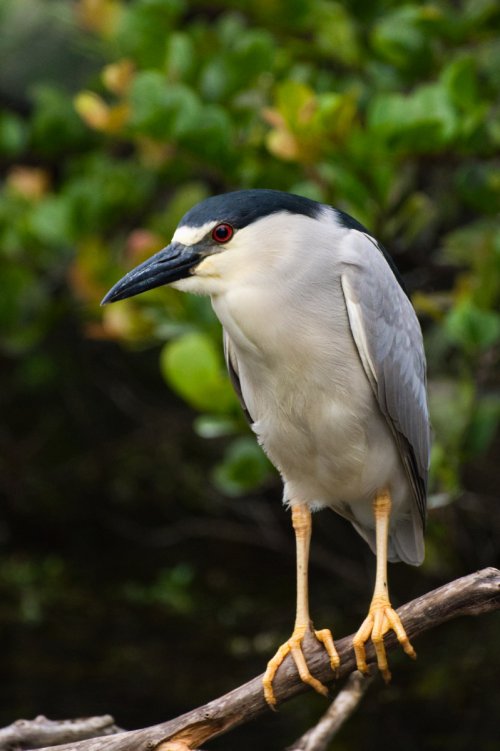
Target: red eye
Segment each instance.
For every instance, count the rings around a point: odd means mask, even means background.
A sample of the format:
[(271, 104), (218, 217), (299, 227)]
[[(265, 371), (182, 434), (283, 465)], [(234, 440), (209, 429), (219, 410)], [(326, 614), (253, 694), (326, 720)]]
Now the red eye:
[(216, 243), (223, 244), (229, 241), (232, 237), (234, 233), (234, 230), (232, 226), (226, 223), (221, 223), (216, 226), (212, 231), (212, 238)]

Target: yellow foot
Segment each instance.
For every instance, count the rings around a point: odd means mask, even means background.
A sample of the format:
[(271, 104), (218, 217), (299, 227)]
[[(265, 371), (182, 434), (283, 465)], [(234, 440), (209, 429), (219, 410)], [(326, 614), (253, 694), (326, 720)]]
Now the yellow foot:
[(386, 683), (390, 681), (391, 675), (388, 665), (383, 637), (389, 630), (393, 630), (407, 655), (414, 659), (416, 658), (416, 653), (411, 644), (399, 617), (392, 607), (388, 599), (380, 597), (373, 600), (370, 606), (369, 614), (357, 632), (353, 640), (353, 645), (356, 658), (357, 668), (363, 673), (367, 672), (365, 645), (370, 636), (376, 653), (378, 667)]
[[(281, 645), (275, 655), (268, 663), (263, 680), (263, 687), (265, 699), (272, 709), (277, 704), (273, 688), (273, 682), (278, 669), (287, 655), (291, 653), (301, 679), (305, 683), (321, 694), (327, 696), (329, 691), (326, 686), (312, 676), (308, 668), (302, 648), (302, 641), (307, 630), (307, 627), (297, 627), (288, 641)], [(335, 673), (340, 663), (330, 630), (324, 629), (312, 632), (323, 645), (330, 659), (331, 668)]]

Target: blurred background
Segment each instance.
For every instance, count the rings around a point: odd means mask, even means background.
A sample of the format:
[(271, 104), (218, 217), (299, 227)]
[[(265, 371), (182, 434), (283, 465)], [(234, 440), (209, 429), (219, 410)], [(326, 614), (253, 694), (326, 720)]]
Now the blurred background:
[[(281, 507), (281, 484), (246, 427), (224, 371), (219, 329), (207, 301), (164, 289), (101, 310), (101, 296), (127, 270), (166, 244), (183, 213), (203, 197), (234, 188), (264, 187), (288, 190), (333, 204), (365, 224), (391, 252), (409, 288), (425, 333), (434, 437), (426, 561), (422, 567), (390, 566), (392, 602), (398, 605), (449, 580), (500, 561), (499, 449), (500, 241), (497, 218), (500, 201), (500, 7), (495, 0), (442, 0), (402, 3), (391, 0), (235, 0), (0, 0), (0, 401), (0, 544), (1, 724), (43, 713), (55, 719), (109, 713), (127, 729), (165, 720), (228, 691), (259, 672), (293, 626), (295, 590), (294, 542), (288, 513)], [(335, 749), (498, 749), (499, 614), (452, 622), (417, 640), (418, 662), (392, 654), (393, 684), (377, 681), (358, 712), (335, 742)], [(315, 517), (311, 571), (312, 613), (317, 627), (332, 626), (337, 637), (353, 632), (367, 612), (374, 576), (374, 556), (348, 523), (326, 511)], [(215, 749), (281, 749), (298, 735), (326, 708), (321, 697), (307, 695), (209, 745)]]

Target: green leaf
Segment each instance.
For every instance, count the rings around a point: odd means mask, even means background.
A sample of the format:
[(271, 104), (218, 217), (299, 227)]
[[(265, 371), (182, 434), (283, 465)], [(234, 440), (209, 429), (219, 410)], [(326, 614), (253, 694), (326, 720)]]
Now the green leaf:
[(116, 39), (123, 54), (132, 56), (136, 60), (144, 67), (153, 67), (161, 65), (164, 52), (165, 39), (177, 18), (183, 13), (186, 3), (182, 0), (141, 0), (120, 5), (120, 21)]
[(493, 395), (482, 398), (478, 403), (469, 426), (466, 438), (466, 448), (469, 454), (476, 456), (484, 452), (488, 449), (496, 434), (500, 421), (500, 397)]
[(338, 60), (346, 65), (355, 65), (360, 62), (361, 52), (356, 27), (344, 4), (336, 2), (312, 4), (311, 8), (312, 20), (314, 24), (317, 45), (322, 54), (331, 59)]
[(22, 119), (15, 114), (7, 112), (0, 113), (0, 153), (10, 157), (16, 156), (21, 153), (27, 142), (27, 128)]
[(277, 107), (281, 116), (291, 127), (299, 129), (305, 127), (310, 118), (310, 113), (313, 112), (317, 105), (317, 99), (314, 90), (309, 86), (296, 80), (287, 80), (279, 85), (277, 89), (276, 96)]
[(210, 101), (221, 101), (237, 88), (238, 82), (237, 74), (232, 65), (228, 56), (222, 56), (211, 59), (204, 67), (200, 80), (200, 86), (203, 96)]
[(50, 299), (41, 277), (36, 275), (27, 264), (8, 263), (2, 263), (0, 270), (0, 345), (2, 349), (12, 355), (21, 354), (28, 350), (44, 335), (47, 323), (45, 315)]
[(459, 119), (458, 114), (449, 99), (445, 88), (438, 84), (426, 84), (419, 87), (409, 96), (398, 94), (381, 94), (374, 97), (368, 112), (368, 123), (370, 128), (392, 146), (400, 147), (412, 152), (432, 153), (453, 140), (459, 129)]
[(201, 415), (194, 420), (194, 427), (197, 434), (204, 438), (211, 439), (235, 434), (238, 430), (239, 426), (236, 420), (226, 416), (220, 415)]
[(208, 335), (197, 332), (189, 333), (174, 341), (167, 343), (163, 349), (160, 358), (160, 366), (163, 374), (170, 386), (192, 406), (198, 409), (215, 413), (223, 413), (234, 407), (237, 401), (224, 368), (219, 350)]
[(74, 108), (73, 101), (64, 91), (59, 90), (54, 86), (40, 85), (32, 92), (35, 105), (31, 125), (31, 136), (34, 148), (45, 155), (52, 155), (59, 154), (79, 148), (94, 141), (94, 135), (84, 124)]
[(458, 108), (462, 110), (467, 110), (477, 104), (478, 98), (478, 79), (477, 64), (475, 60), (472, 56), (468, 55), (455, 60), (446, 66), (441, 73), (440, 78), (446, 90), (451, 102)]
[(62, 245), (70, 243), (73, 237), (70, 213), (70, 202), (66, 200), (63, 196), (49, 196), (37, 205), (32, 211), (30, 219), (31, 230), (34, 233), (38, 240), (49, 245)]
[(168, 39), (165, 65), (168, 77), (172, 83), (187, 79), (191, 76), (195, 69), (196, 53), (192, 39), (187, 33), (178, 31), (171, 34)]
[(153, 172), (132, 159), (114, 158), (99, 152), (95, 152), (85, 159), (81, 159), (71, 179), (66, 182), (63, 199), (69, 202), (74, 232), (80, 236), (98, 231), (114, 222), (123, 221), (123, 217), (137, 209), (141, 209), (147, 201), (155, 185), (155, 176)]
[(468, 424), (470, 415), (474, 407), (475, 391), (473, 384), (469, 380), (461, 382), (443, 378), (430, 381), (428, 390), (431, 421), (437, 440), (435, 448), (441, 445), (444, 451), (456, 456)]
[(213, 475), (216, 484), (225, 494), (235, 496), (249, 491), (261, 485), (270, 474), (271, 466), (259, 445), (253, 437), (243, 437), (234, 441), (227, 450), (223, 462), (215, 467)]
[(130, 125), (137, 130), (158, 139), (177, 138), (192, 130), (201, 117), (201, 105), (195, 93), (185, 85), (169, 83), (159, 71), (149, 70), (136, 74), (131, 88), (130, 99), (132, 110)]
[(483, 213), (496, 215), (500, 206), (500, 166), (493, 163), (477, 163), (471, 164), (465, 164), (458, 170), (457, 177), (457, 184), (460, 191), (461, 195), (468, 205), (477, 209)]
[(274, 55), (275, 51), (273, 38), (267, 31), (255, 29), (249, 29), (235, 38), (234, 51), (234, 55), (241, 71), (245, 72), (248, 78), (252, 79), (271, 68), (273, 64)]
[(233, 142), (230, 118), (225, 110), (217, 105), (207, 105), (199, 110), (199, 116), (197, 120), (193, 119), (180, 136), (180, 140), (191, 148), (193, 152), (201, 155), (203, 159), (210, 158), (215, 160), (219, 158), (223, 160), (226, 168), (233, 150)]
[(375, 50), (383, 59), (400, 69), (424, 72), (428, 69), (432, 61), (429, 26), (434, 20), (438, 20), (441, 12), (434, 6), (428, 6), (434, 10), (434, 17), (420, 5), (404, 5), (384, 15), (374, 28), (372, 34), (372, 43)]
[(500, 316), (496, 312), (483, 310), (474, 305), (471, 300), (465, 299), (456, 306), (448, 315), (445, 320), (445, 330), (452, 342), (461, 345), (469, 352), (475, 352), (479, 350), (484, 350), (500, 342)]
[(154, 603), (160, 604), (176, 613), (188, 613), (194, 608), (194, 600), (192, 588), (195, 572), (192, 566), (186, 563), (179, 563), (172, 567), (160, 570), (157, 574), (155, 580), (148, 584), (129, 582), (125, 585), (124, 590), (126, 597), (133, 602), (150, 604)]

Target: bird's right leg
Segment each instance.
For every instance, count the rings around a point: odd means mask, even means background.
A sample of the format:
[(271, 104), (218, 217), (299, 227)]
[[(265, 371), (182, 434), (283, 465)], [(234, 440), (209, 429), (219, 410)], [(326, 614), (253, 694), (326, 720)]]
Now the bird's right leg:
[(358, 670), (365, 673), (367, 669), (365, 650), (365, 643), (371, 638), (376, 654), (378, 667), (385, 681), (389, 682), (391, 678), (383, 638), (386, 633), (390, 630), (394, 631), (406, 654), (415, 659), (416, 655), (398, 615), (391, 605), (389, 598), (387, 574), (387, 553), (390, 515), (392, 503), (390, 494), (388, 489), (383, 489), (377, 493), (373, 503), (373, 508), (375, 519), (376, 543), (376, 557), (377, 563), (374, 593), (367, 617), (355, 635), (353, 643)]
[[(312, 523), (310, 509), (305, 505), (293, 505), (292, 510), (292, 522), (296, 539), (297, 582), (297, 604), (295, 624), (292, 635), (285, 643), (281, 645), (274, 657), (269, 662), (263, 680), (263, 686), (265, 699), (272, 708), (277, 704), (273, 689), (273, 681), (279, 667), (290, 652), (302, 681), (308, 684), (318, 692), (324, 695), (328, 694), (328, 688), (310, 674), (302, 649), (302, 641), (306, 632), (311, 629), (311, 622), (309, 614), (308, 593), (308, 562)], [(319, 631), (314, 630), (315, 637), (322, 642), (329, 657), (332, 670), (336, 670), (340, 663), (330, 630), (324, 629)]]

